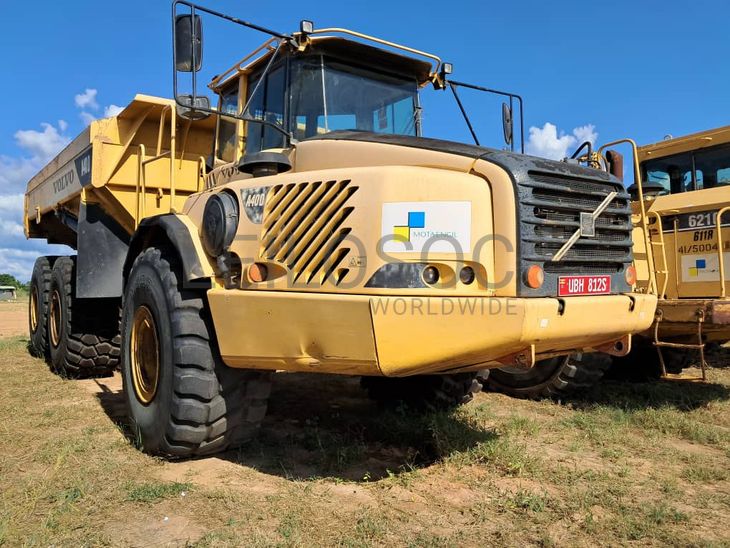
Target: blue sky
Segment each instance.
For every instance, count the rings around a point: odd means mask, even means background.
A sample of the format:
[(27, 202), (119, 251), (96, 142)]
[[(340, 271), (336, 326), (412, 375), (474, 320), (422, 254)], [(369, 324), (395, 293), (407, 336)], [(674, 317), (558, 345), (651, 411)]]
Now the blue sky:
[[(300, 18), (312, 19), (317, 27), (345, 26), (438, 54), (455, 65), (455, 79), (518, 92), (526, 99), (526, 128), (533, 128), (530, 152), (554, 157), (573, 149), (578, 137), (595, 136), (599, 143), (630, 135), (642, 144), (659, 140), (668, 134), (680, 135), (730, 123), (730, 42), (727, 38), (730, 4), (723, 1), (638, 1), (616, 0), (610, 3), (522, 1), (404, 2), (383, 1), (247, 2), (208, 0), (207, 6), (286, 33), (297, 29)], [(0, 88), (0, 233), (0, 269), (28, 280), (35, 255), (45, 249), (40, 242), (25, 242), (20, 225), (22, 195), (28, 178), (61, 147), (80, 132), (90, 116), (99, 117), (129, 102), (135, 93), (171, 96), (170, 3), (166, 0), (102, 3), (89, 1), (4, 3), (0, 48), (4, 53), (4, 84)], [(206, 69), (225, 68), (264, 39), (252, 32), (215, 35), (215, 28), (206, 25)], [(468, 134), (449, 96), (426, 100), (425, 134), (468, 141)], [(464, 99), (485, 142), (499, 146), (499, 102), (466, 93)]]

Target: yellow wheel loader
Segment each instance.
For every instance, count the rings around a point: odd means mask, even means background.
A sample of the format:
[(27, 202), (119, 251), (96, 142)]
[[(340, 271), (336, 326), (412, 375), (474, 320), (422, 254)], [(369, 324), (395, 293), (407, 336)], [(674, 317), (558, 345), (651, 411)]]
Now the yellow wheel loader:
[[(480, 386), (476, 372), (501, 366), (539, 372), (578, 354), (577, 364), (591, 363), (591, 356), (627, 354), (633, 333), (646, 331), (653, 319), (657, 298), (634, 290), (629, 199), (619, 180), (597, 170), (481, 147), (456, 89), (470, 86), (450, 80), (451, 66), (432, 54), (344, 29), (317, 29), (305, 20), (297, 33), (283, 34), (180, 0), (173, 4), (174, 100), (139, 95), (116, 117), (95, 121), (30, 182), (25, 200), (26, 235), (68, 245), (78, 251), (74, 257), (40, 258), (33, 275), (30, 319), (34, 353), (47, 354), (58, 373), (74, 376), (110, 374), (119, 362), (130, 418), (144, 450), (162, 455), (193, 456), (224, 450), (252, 439), (264, 416), (273, 371), (356, 375), (373, 399), (405, 401), (414, 408), (446, 408), (466, 402)], [(208, 82), (215, 102), (195, 87), (203, 61), (203, 19), (225, 21), (269, 36), (263, 45)], [(429, 90), (455, 97), (478, 144), (472, 145), (423, 137), (419, 95)], [(505, 93), (504, 132), (508, 148), (514, 148), (512, 106), (521, 98)], [(120, 334), (113, 330), (121, 314)]]

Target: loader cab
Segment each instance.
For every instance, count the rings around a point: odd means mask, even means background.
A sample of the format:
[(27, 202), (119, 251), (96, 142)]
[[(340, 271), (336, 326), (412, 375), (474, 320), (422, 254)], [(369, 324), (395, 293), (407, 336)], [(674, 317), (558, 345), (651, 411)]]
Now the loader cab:
[(659, 194), (677, 194), (730, 186), (730, 125), (677, 138), (669, 138), (656, 143), (639, 147), (637, 153), (641, 171), (641, 178), (645, 185), (649, 184), (661, 189)]
[(421, 136), (419, 88), (428, 81), (431, 67), (428, 63), (342, 38), (313, 38), (304, 51), (293, 48), (282, 51), (272, 61), (270, 52), (235, 73), (212, 89), (218, 94), (218, 110), (223, 113), (240, 113), (247, 106), (245, 116), (254, 120), (244, 121), (219, 115), (215, 144), (215, 157), (218, 162), (236, 162), (244, 155), (266, 150), (287, 148), (289, 139), (298, 141), (339, 130), (350, 130), (413, 136)]

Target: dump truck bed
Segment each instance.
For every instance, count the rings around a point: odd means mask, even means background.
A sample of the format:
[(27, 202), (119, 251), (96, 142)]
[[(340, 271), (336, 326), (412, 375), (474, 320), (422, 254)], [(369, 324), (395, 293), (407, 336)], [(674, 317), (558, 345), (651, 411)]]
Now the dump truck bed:
[[(214, 118), (192, 121), (176, 117), (175, 101), (138, 94), (119, 115), (94, 121), (28, 183), (25, 201), (25, 227), (27, 236), (44, 238), (73, 246), (73, 223), (78, 220), (81, 202), (97, 204), (130, 234), (144, 217), (181, 209), (187, 196), (202, 189), (205, 158), (212, 150), (215, 122)], [(59, 222), (71, 227), (70, 231), (58, 231)]]

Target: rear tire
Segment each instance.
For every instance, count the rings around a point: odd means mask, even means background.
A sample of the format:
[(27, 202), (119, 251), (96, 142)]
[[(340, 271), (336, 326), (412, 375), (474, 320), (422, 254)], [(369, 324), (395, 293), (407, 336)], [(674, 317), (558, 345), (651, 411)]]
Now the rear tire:
[(137, 257), (132, 268), (125, 292), (122, 316), (122, 367), (124, 391), (133, 430), (142, 449), (148, 453), (179, 457), (187, 457), (211, 454), (238, 446), (251, 440), (257, 433), (266, 412), (272, 373), (229, 368), (221, 361), (203, 293), (182, 289), (177, 272), (177, 260), (159, 249), (150, 248)]
[(604, 374), (611, 364), (611, 357), (606, 354), (583, 354), (579, 357), (574, 356), (558, 357), (540, 361), (533, 367), (529, 369), (521, 369), (513, 367), (490, 369), (485, 379), (485, 386), (488, 390), (505, 394), (513, 397), (531, 399), (553, 398), (558, 399), (568, 396), (582, 389), (590, 388), (600, 381)]
[(48, 298), (50, 291), (52, 268), (55, 257), (41, 256), (36, 259), (33, 270), (30, 285), (29, 308), (29, 333), (30, 337), (29, 350), (34, 357), (49, 359), (49, 351), (47, 334), (48, 310)]
[(47, 336), (51, 368), (60, 375), (69, 378), (86, 378), (111, 376), (119, 363), (119, 353), (118, 300), (98, 299), (81, 300), (75, 297), (75, 257), (59, 257), (52, 267), (48, 301)]
[(367, 391), (370, 398), (386, 405), (396, 405), (401, 402), (415, 409), (438, 410), (451, 409), (469, 402), (476, 393), (480, 392), (482, 387), (477, 378), (477, 373), (460, 373), (443, 375), (420, 375), (399, 378), (377, 377), (362, 377), (361, 386)]

